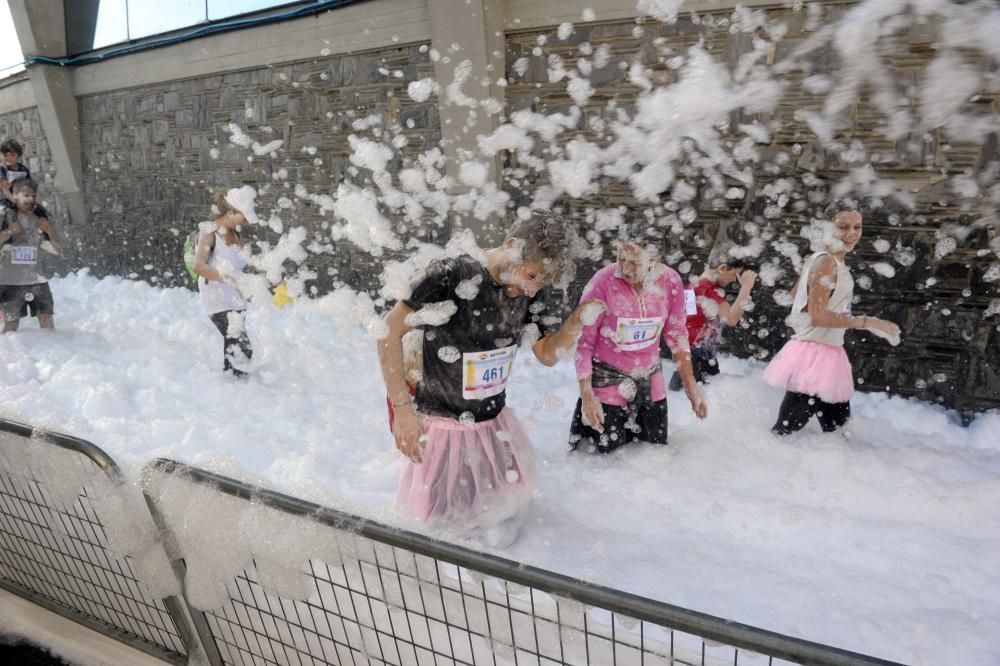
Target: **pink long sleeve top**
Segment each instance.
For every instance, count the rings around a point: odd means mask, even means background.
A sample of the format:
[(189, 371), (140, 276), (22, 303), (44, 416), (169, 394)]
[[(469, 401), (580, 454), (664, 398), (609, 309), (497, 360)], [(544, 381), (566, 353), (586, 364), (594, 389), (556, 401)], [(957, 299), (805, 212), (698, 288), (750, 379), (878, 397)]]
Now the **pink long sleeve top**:
[[(583, 327), (577, 346), (575, 362), (578, 379), (592, 375), (592, 361), (597, 359), (627, 374), (659, 366), (659, 339), (662, 334), (671, 352), (688, 351), (684, 289), (682, 279), (676, 271), (659, 263), (653, 270), (642, 289), (633, 288), (626, 280), (616, 276), (616, 263), (598, 270), (582, 292), (581, 301), (599, 300), (607, 305), (608, 311), (600, 315), (594, 323)], [(614, 386), (594, 388), (595, 396), (604, 404), (623, 406), (630, 401)], [(661, 369), (657, 369), (652, 378), (652, 399), (657, 402), (666, 398)]]

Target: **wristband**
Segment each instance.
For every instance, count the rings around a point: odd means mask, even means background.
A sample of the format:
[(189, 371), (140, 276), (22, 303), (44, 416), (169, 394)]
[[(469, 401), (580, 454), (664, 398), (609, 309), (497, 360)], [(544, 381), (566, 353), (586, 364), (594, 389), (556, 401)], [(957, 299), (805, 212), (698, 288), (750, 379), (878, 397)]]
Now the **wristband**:
[(412, 399), (408, 397), (400, 402), (390, 402), (391, 406), (395, 409), (404, 405), (408, 404), (412, 404)]

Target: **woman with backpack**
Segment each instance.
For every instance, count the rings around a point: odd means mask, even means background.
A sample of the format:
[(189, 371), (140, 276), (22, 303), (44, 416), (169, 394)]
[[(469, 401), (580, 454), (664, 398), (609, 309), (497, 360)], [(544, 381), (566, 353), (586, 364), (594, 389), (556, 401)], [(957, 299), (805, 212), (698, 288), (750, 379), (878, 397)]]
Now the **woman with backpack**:
[(252, 205), (255, 193), (249, 186), (217, 192), (212, 209), (216, 216), (214, 221), (202, 223), (194, 245), (193, 270), (198, 275), (198, 287), (202, 302), (212, 321), (224, 338), (224, 369), (239, 377), (246, 375), (246, 367), (252, 355), (252, 349), (246, 331), (246, 317), (247, 301), (240, 289), (238, 281), (247, 263), (249, 252), (244, 252), (244, 243), (238, 228), (249, 221), (258, 221)]

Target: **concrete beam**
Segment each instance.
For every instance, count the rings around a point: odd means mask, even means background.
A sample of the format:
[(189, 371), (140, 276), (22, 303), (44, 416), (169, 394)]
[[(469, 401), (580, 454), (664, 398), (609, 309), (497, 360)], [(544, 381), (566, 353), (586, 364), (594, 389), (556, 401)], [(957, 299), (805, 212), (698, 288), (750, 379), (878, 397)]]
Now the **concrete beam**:
[[(499, 0), (435, 0), (429, 4), (431, 44), (439, 56), (435, 63), (435, 77), (442, 89), (438, 97), (443, 149), (447, 159), (446, 173), (454, 178), (457, 184), (453, 193), (468, 191), (471, 187), (459, 181), (460, 165), (475, 155), (478, 135), (490, 133), (498, 126), (504, 107), (504, 88), (497, 83), (505, 74), (505, 39), (503, 29), (503, 2)], [(494, 221), (475, 220), (468, 218), (459, 221), (462, 226), (473, 229), (480, 244), (494, 243), (503, 232)], [(487, 182), (500, 184), (499, 160), (493, 160), (488, 166)], [(449, 91), (449, 85), (456, 81), (456, 74), (464, 80), (459, 90)]]
[(376, 0), (353, 4), (310, 17), (217, 34), (190, 41), (140, 52), (73, 68), (74, 90), (79, 97), (127, 88), (306, 60), (324, 55), (354, 53), (429, 41), (428, 0)]
[[(87, 218), (82, 189), (82, 166), (77, 101), (73, 91), (71, 74), (68, 69), (56, 65), (33, 64), (27, 70), (42, 127), (56, 171), (56, 185), (69, 210), (71, 221), (83, 224)], [(63, 0), (9, 0), (9, 6), (23, 54), (27, 57), (38, 55), (61, 57), (66, 55), (65, 20)]]
[(12, 77), (0, 83), (0, 115), (36, 106), (33, 90), (27, 74), (19, 74), (16, 79)]

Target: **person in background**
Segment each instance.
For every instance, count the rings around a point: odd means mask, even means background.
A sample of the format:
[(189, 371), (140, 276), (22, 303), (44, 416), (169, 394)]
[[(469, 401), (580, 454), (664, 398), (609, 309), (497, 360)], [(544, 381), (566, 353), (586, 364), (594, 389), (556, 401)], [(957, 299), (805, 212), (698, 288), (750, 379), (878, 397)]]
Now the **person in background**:
[[(724, 326), (734, 326), (740, 321), (750, 300), (750, 294), (758, 276), (748, 259), (731, 256), (731, 244), (723, 243), (710, 253), (705, 271), (691, 282), (685, 292), (686, 323), (691, 351), (691, 360), (694, 377), (698, 383), (707, 383), (707, 378), (719, 374), (717, 357)], [(731, 304), (726, 297), (725, 288), (737, 281), (740, 286), (739, 293)], [(674, 372), (669, 385), (670, 391), (678, 391), (684, 386), (679, 372)]]
[(248, 254), (239, 229), (250, 220), (257, 221), (251, 200), (244, 196), (241, 188), (216, 193), (213, 206), (214, 220), (202, 223), (195, 248), (194, 269), (198, 276), (198, 288), (202, 303), (212, 322), (223, 337), (223, 369), (239, 377), (245, 376), (247, 367), (252, 355), (252, 349), (246, 329), (247, 301), (242, 294), (238, 281), (248, 262)]
[(605, 453), (636, 440), (666, 445), (668, 438), (668, 412), (659, 349), (661, 336), (671, 351), (693, 411), (700, 420), (707, 416), (708, 406), (696, 384), (692, 369), (685, 318), (684, 292), (682, 280), (677, 272), (656, 260), (655, 250), (642, 244), (646, 228), (642, 220), (627, 224), (617, 248), (617, 261), (599, 270), (587, 284), (581, 297), (583, 303), (594, 301), (604, 305), (604, 310), (594, 321), (583, 327), (576, 353), (576, 367), (580, 394), (571, 423), (570, 444), (574, 449), (582, 445), (587, 450)]
[(36, 208), (37, 185), (29, 178), (16, 179), (10, 189), (14, 205), (14, 209), (0, 208), (0, 214), (4, 219), (3, 228), (0, 232), (0, 307), (3, 313), (5, 333), (16, 331), (19, 327), (20, 319), (29, 316), (36, 316), (42, 329), (54, 329), (54, 302), (46, 273), (41, 264), (40, 250), (58, 255), (60, 248), (59, 238), (51, 222), (46, 218), (39, 218), (34, 212)]
[[(10, 139), (0, 144), (0, 190), (2, 202), (7, 208), (15, 209), (12, 187), (14, 182), (21, 179), (31, 179), (30, 169), (19, 161), (23, 156), (23, 147), (18, 141)], [(49, 216), (45, 208), (36, 202), (33, 214), (38, 218), (48, 220)]]
[(763, 378), (766, 383), (784, 390), (785, 394), (772, 433), (786, 435), (802, 429), (814, 415), (818, 418), (823, 431), (828, 432), (841, 428), (850, 418), (850, 400), (855, 390), (851, 364), (843, 347), (845, 330), (863, 329), (885, 339), (893, 345), (899, 344), (899, 327), (892, 322), (852, 312), (854, 281), (845, 259), (856, 247), (862, 236), (862, 214), (852, 203), (836, 203), (829, 207), (823, 217), (806, 230), (816, 251), (805, 260), (799, 280), (793, 291), (793, 304), (786, 322), (794, 331), (792, 337), (782, 348), (764, 371)]

